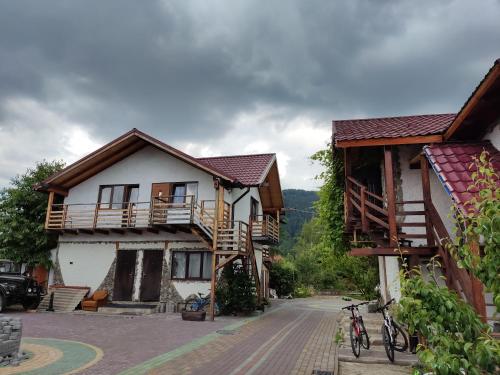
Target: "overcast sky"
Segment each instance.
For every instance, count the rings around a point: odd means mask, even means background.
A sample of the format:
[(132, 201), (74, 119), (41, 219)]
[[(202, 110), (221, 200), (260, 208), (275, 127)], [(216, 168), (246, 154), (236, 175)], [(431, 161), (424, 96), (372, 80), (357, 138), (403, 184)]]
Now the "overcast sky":
[(335, 119), (451, 112), (457, 112), (500, 53), (500, 0), (491, 0), (325, 1), (282, 0), (278, 1), (89, 1), (46, 1), (0, 0), (0, 186), (6, 186), (10, 177), (25, 170), (39, 160), (63, 159), (70, 163), (134, 127), (195, 156), (272, 152), (277, 153), (283, 187), (312, 189), (318, 186), (313, 177), (318, 169), (310, 164), (307, 156), (326, 146), (331, 134), (331, 121)]

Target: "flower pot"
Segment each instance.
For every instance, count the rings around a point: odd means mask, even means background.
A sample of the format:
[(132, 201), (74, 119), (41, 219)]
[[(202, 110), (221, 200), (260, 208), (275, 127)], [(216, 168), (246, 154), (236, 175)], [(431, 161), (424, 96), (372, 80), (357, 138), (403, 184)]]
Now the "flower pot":
[(181, 316), (182, 314), (182, 320), (191, 321), (204, 321), (206, 317), (206, 312), (204, 311), (182, 311)]

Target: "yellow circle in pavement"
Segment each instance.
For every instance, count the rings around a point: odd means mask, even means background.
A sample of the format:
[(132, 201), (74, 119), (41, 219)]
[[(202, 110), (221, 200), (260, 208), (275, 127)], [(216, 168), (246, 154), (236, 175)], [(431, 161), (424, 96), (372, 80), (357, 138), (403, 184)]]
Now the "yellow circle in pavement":
[(34, 370), (51, 364), (59, 360), (63, 357), (63, 352), (56, 348), (50, 346), (28, 343), (23, 343), (21, 346), (21, 350), (30, 352), (32, 353), (32, 357), (25, 361), (22, 361), (20, 365), (15, 367), (4, 368), (0, 369), (0, 374), (5, 375), (16, 374)]

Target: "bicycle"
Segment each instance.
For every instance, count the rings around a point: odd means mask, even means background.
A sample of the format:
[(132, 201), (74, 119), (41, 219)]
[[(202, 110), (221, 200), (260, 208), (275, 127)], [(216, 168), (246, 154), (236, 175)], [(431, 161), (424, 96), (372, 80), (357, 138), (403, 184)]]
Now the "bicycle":
[[(210, 304), (210, 294), (205, 295), (204, 297), (202, 293), (198, 293), (198, 296), (189, 298), (190, 299), (186, 300), (184, 310), (187, 311), (208, 311)], [(220, 310), (219, 306), (216, 301), (214, 307), (214, 312), (215, 316), (220, 316)]]
[(395, 322), (391, 315), (389, 314), (388, 307), (394, 302), (394, 298), (393, 298), (383, 306), (377, 309), (378, 312), (381, 312), (384, 318), (384, 322), (381, 328), (382, 337), (384, 346), (388, 359), (392, 362), (394, 362), (394, 351), (405, 352), (408, 348), (408, 337), (399, 324)]
[(353, 304), (349, 306), (343, 307), (342, 310), (347, 310), (351, 311), (352, 317), (351, 315), (350, 334), (351, 347), (355, 357), (358, 358), (360, 354), (361, 345), (366, 350), (370, 349), (370, 344), (369, 337), (364, 324), (363, 319), (359, 311), (359, 306), (364, 305), (370, 302), (363, 302), (358, 304)]

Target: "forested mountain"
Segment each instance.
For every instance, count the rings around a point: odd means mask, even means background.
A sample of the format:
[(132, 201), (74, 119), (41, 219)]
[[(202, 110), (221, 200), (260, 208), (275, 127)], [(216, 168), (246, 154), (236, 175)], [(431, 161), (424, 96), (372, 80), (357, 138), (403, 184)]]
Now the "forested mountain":
[(281, 224), (281, 235), (280, 252), (286, 254), (291, 250), (295, 243), (298, 235), (300, 234), (303, 224), (308, 221), (313, 217), (313, 204), (318, 198), (317, 192), (298, 189), (284, 189), (283, 194), (286, 208), (285, 215), (286, 224)]

